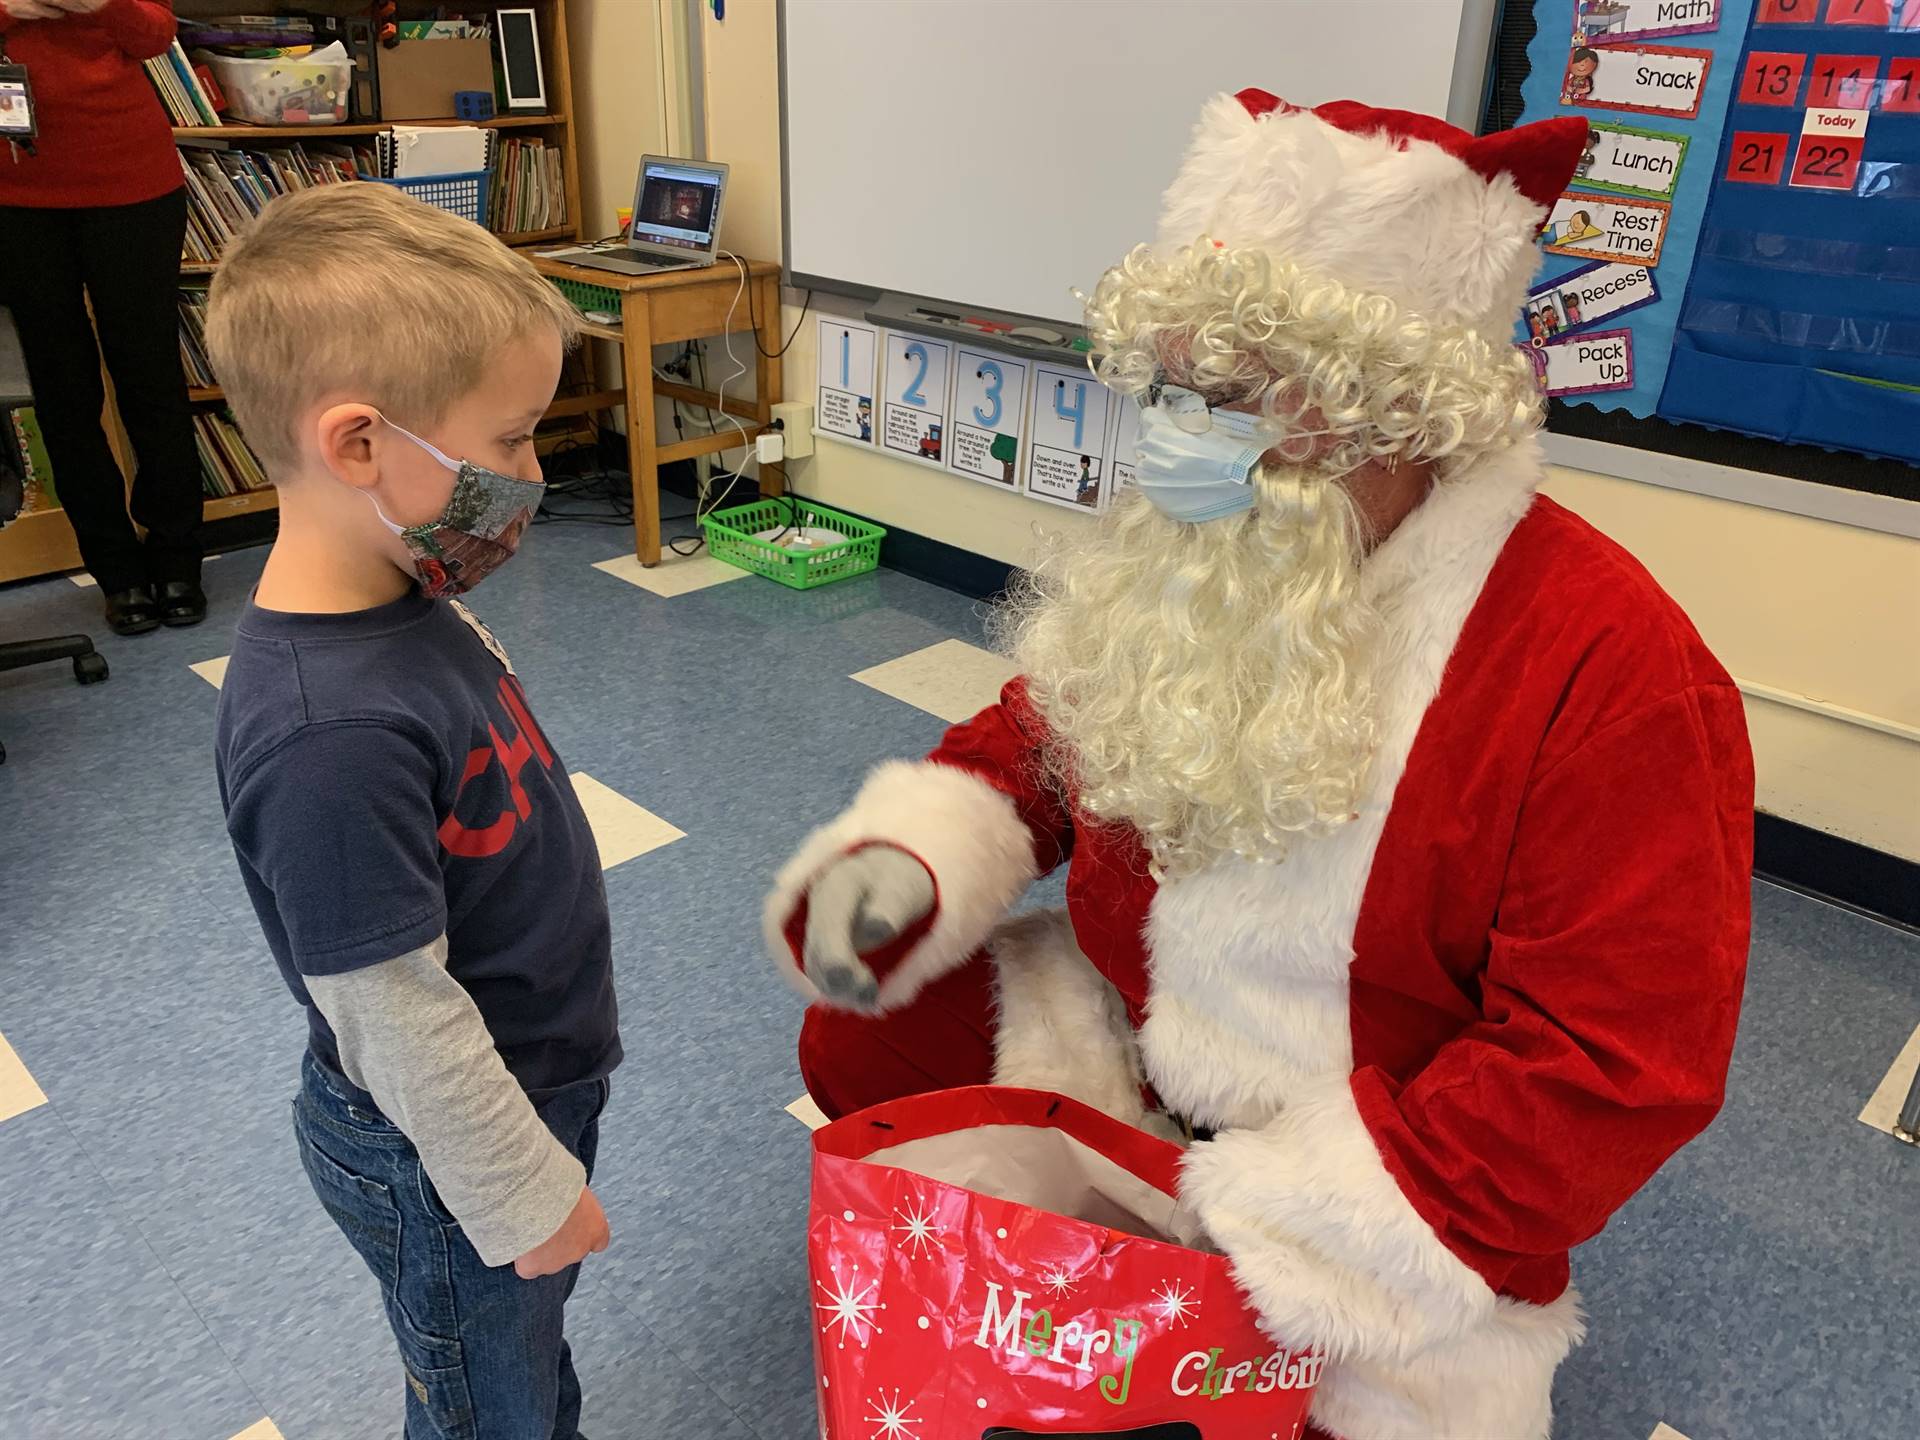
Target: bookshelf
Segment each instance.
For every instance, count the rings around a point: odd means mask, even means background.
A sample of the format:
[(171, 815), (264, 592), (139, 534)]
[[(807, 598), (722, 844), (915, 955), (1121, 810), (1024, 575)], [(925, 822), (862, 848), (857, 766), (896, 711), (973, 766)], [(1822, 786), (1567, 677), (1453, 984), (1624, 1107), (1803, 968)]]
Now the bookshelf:
[[(569, 8), (581, 0), (515, 0), (536, 11), (551, 112), (537, 115), (505, 114), (479, 124), (511, 136), (538, 137), (559, 152), (568, 223), (543, 229), (498, 234), (504, 243), (520, 248), (581, 239), (582, 210), (568, 34)], [(78, 549), (63, 512), (56, 508), (22, 515), (0, 533), (0, 583), (80, 568)], [(174, 126), (176, 141), (227, 141), (238, 147), (264, 145), (281, 147), (305, 140), (354, 142), (389, 128), (387, 122), (283, 126), (233, 125)], [(204, 499), (203, 514), (209, 524), (276, 510), (279, 497), (269, 488)], [(133, 470), (130, 448), (114, 410), (109, 387), (106, 427), (109, 443), (125, 475)], [(224, 404), (224, 392), (216, 385), (188, 387), (188, 399), (197, 415)], [(179, 270), (184, 283), (204, 283), (217, 267), (217, 263), (184, 261)], [(422, 8), (401, 0), (401, 19)], [(407, 124), (460, 124), (457, 120), (421, 120)], [(203, 7), (182, 4), (179, 9), (188, 15)]]

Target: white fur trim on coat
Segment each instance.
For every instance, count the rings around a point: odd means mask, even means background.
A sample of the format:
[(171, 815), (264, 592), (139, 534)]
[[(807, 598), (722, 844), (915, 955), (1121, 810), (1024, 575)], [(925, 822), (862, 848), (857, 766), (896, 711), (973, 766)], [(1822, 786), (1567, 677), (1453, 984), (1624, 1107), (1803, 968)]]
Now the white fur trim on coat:
[(866, 843), (888, 843), (913, 853), (931, 870), (940, 899), (932, 930), (880, 984), (877, 1006), (884, 1012), (908, 1004), (923, 986), (959, 967), (980, 950), (992, 929), (1037, 877), (1032, 835), (1006, 796), (965, 771), (930, 763), (894, 761), (877, 767), (849, 809), (810, 836), (780, 873), (763, 907), (763, 937), (776, 966), (813, 1002), (824, 999), (800, 969), (785, 939), (785, 926), (813, 882), (831, 862)]
[(1501, 1298), (1439, 1241), (1384, 1168), (1343, 1081), (1297, 1097), (1277, 1119), (1260, 1130), (1232, 1130), (1192, 1147), (1184, 1166), (1182, 1198), (1233, 1260), (1236, 1280), (1248, 1290), (1271, 1336), (1285, 1343), (1322, 1345), (1331, 1359), (1314, 1402), (1315, 1423), (1351, 1440), (1431, 1440), (1435, 1437), (1542, 1440), (1549, 1434), (1551, 1376), (1583, 1332), (1577, 1298), (1571, 1290), (1546, 1307)]
[(1051, 910), (1024, 915), (1000, 927), (987, 944), (997, 966), (994, 1083), (1055, 1092), (1086, 1103), (1130, 1125), (1141, 1127), (1145, 1117), (1138, 1051), (1122, 998), (1079, 949), (1065, 911)]
[(1493, 339), (1509, 339), (1528, 284), (1541, 259), (1534, 237), (1542, 211), (1505, 175), (1487, 178), (1431, 142), (1345, 133), (1306, 111), (1255, 118), (1233, 96), (1221, 95), (1206, 105), (1180, 170), (1163, 200), (1159, 240), (1167, 250), (1191, 244), (1203, 235), (1232, 248), (1255, 249), (1364, 290), (1389, 296), (1417, 315), (1471, 326)]

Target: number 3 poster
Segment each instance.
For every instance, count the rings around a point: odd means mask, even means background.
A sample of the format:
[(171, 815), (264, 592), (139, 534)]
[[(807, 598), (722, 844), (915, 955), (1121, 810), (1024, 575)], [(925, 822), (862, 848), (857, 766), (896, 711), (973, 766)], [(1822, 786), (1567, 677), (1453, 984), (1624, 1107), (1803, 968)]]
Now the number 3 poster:
[(1113, 393), (1083, 368), (1073, 369), (1043, 363), (1036, 365), (1029, 410), (1029, 445), (1024, 489), (1035, 498), (1070, 507), (1094, 510), (1106, 508), (1105, 462), (1109, 439), (1109, 408)]
[(955, 355), (950, 444), (947, 463), (954, 472), (1009, 489), (1015, 489), (1029, 368), (1026, 362), (991, 352), (960, 347)]

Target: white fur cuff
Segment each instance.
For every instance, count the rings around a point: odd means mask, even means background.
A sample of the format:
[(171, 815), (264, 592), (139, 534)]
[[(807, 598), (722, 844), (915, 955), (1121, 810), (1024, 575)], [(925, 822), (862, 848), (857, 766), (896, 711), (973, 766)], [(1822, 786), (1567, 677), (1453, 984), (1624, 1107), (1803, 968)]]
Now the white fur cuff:
[(1483, 1279), (1446, 1249), (1388, 1174), (1341, 1077), (1326, 1079), (1261, 1129), (1227, 1130), (1190, 1150), (1183, 1172), (1183, 1197), (1226, 1253), (1272, 1334), (1291, 1344), (1317, 1343), (1336, 1361), (1352, 1356), (1400, 1362), (1433, 1343), (1459, 1337), (1490, 1320), (1496, 1297)]
[(910, 852), (928, 866), (937, 890), (937, 911), (929, 933), (896, 969), (882, 979), (877, 1003), (883, 1012), (908, 1004), (924, 985), (954, 970), (979, 951), (990, 932), (1037, 876), (1033, 837), (1009, 798), (972, 774), (930, 762), (895, 762), (877, 767), (848, 811), (811, 835), (780, 873), (763, 909), (763, 937), (776, 966), (812, 1001), (822, 998), (800, 970), (785, 933), (789, 921), (818, 874), (835, 859), (866, 844), (887, 843)]

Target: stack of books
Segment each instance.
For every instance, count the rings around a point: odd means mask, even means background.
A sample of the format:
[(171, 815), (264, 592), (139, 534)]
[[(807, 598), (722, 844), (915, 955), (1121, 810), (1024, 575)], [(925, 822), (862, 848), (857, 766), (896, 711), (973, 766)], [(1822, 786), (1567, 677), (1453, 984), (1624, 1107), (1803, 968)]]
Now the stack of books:
[(189, 386), (205, 388), (217, 385), (205, 342), (205, 322), (209, 291), (204, 287), (181, 287), (178, 300), (180, 353), (183, 372)]
[(178, 152), (187, 183), (188, 225), (182, 260), (198, 263), (214, 263), (231, 237), (277, 195), (321, 185), (355, 180), (357, 166), (371, 172), (374, 161), (371, 147), (334, 142), (308, 142), (284, 146), (238, 149), (220, 141), (181, 142)]
[(219, 110), (225, 107), (216, 83), (205, 66), (195, 69), (179, 41), (175, 40), (167, 53), (147, 60), (143, 66), (175, 126), (212, 126), (221, 124)]
[(264, 471), (242, 437), (238, 428), (226, 414), (209, 411), (194, 415), (195, 439), (203, 470), (203, 489), (206, 495), (217, 498), (268, 488), (269, 482)]
[(498, 148), (488, 207), (488, 227), (497, 234), (515, 234), (559, 228), (569, 223), (561, 149), (538, 138), (505, 138)]

